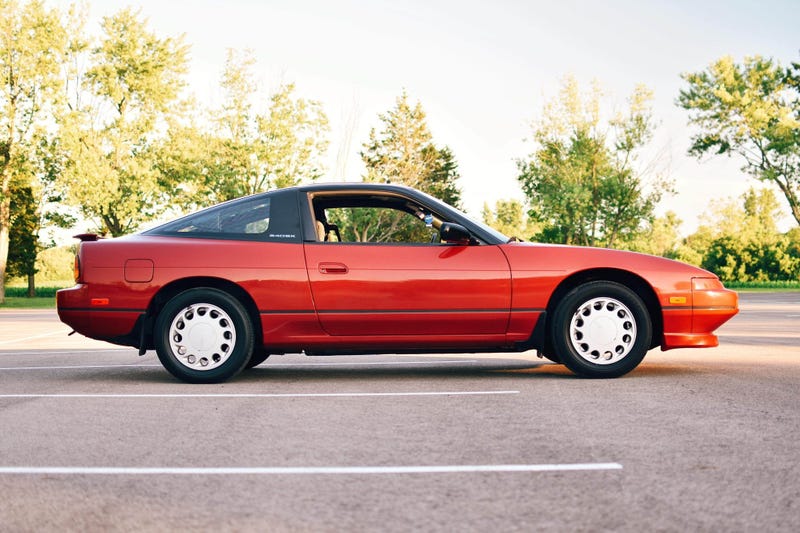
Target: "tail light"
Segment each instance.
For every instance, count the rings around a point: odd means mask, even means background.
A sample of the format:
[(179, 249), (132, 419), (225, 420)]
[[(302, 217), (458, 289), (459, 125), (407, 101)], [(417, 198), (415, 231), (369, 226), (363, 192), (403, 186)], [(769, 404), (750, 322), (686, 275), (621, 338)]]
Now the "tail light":
[(79, 255), (76, 253), (74, 260), (74, 279), (77, 284), (81, 281), (81, 267)]

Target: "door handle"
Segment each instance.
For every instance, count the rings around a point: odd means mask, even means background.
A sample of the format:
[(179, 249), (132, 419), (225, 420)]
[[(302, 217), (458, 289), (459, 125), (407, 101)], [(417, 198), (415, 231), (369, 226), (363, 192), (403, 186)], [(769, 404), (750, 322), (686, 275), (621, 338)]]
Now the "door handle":
[(345, 264), (341, 263), (323, 262), (318, 265), (319, 272), (323, 274), (346, 274), (349, 269)]

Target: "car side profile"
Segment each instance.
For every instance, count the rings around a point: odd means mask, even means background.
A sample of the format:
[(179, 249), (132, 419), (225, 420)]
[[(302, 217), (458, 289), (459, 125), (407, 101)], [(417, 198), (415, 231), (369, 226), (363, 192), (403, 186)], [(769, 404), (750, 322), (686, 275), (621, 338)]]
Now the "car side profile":
[(737, 313), (737, 296), (708, 271), (668, 259), (618, 250), (525, 243), (501, 234), (432, 197), (408, 187), (385, 184), (343, 183), (310, 185), (277, 190), (223, 203), (134, 235), (111, 239), (82, 234), (75, 261), (76, 285), (56, 293), (60, 320), (87, 337), (146, 350), (155, 349), (163, 366), (178, 379), (192, 383), (220, 383), (274, 354), (303, 352), (308, 355), (449, 352), (517, 352), (533, 350), (584, 377), (619, 377), (635, 369), (649, 350), (717, 346), (714, 330)]

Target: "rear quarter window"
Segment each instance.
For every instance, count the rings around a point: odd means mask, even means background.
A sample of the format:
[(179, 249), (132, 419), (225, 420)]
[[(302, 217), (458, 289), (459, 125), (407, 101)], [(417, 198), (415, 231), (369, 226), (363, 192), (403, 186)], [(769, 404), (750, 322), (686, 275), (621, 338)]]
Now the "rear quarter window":
[(152, 235), (179, 236), (196, 238), (273, 241), (284, 242), (300, 242), (300, 226), (295, 191), (283, 191), (279, 193), (269, 193), (227, 202), (186, 216), (153, 229), (144, 233)]

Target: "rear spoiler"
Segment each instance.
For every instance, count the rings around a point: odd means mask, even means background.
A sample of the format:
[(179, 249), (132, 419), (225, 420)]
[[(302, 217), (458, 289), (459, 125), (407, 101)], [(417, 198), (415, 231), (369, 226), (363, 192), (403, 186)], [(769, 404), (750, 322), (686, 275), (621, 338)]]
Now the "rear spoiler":
[(82, 242), (87, 242), (96, 241), (103, 238), (103, 237), (97, 234), (93, 233), (84, 233), (82, 234), (75, 235), (72, 237), (78, 239)]

